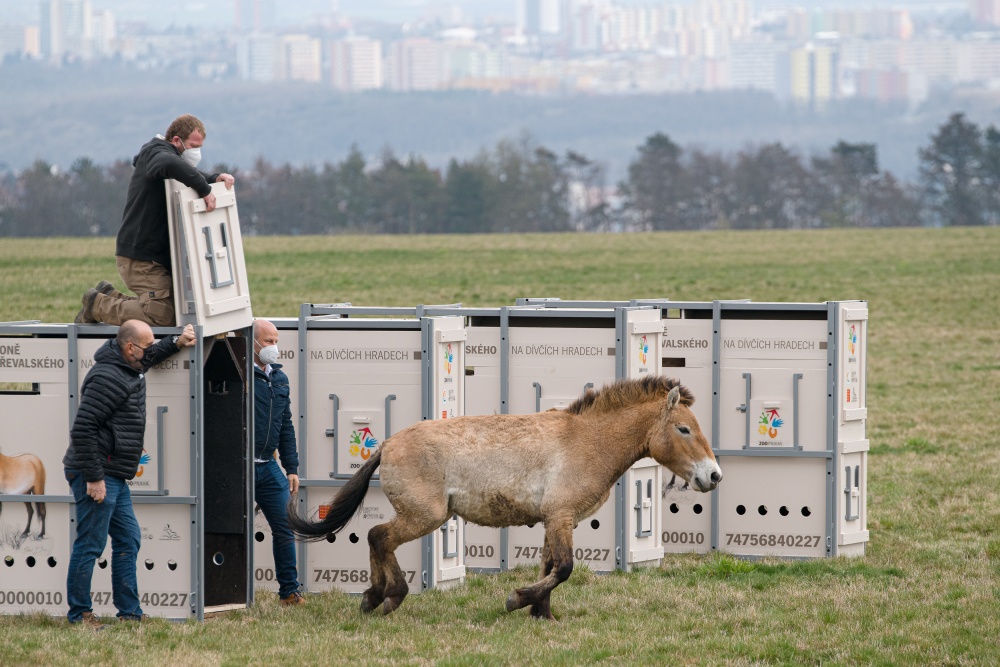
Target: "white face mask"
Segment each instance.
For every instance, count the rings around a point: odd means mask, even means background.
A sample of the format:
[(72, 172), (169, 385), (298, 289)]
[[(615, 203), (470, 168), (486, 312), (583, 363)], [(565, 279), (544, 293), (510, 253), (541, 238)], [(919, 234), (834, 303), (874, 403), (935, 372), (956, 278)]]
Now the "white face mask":
[(182, 158), (193, 167), (197, 167), (201, 160), (201, 148), (190, 148), (183, 151), (181, 155)]
[(279, 350), (277, 345), (263, 346), (257, 353), (261, 363), (267, 365), (273, 364), (277, 362), (279, 358)]

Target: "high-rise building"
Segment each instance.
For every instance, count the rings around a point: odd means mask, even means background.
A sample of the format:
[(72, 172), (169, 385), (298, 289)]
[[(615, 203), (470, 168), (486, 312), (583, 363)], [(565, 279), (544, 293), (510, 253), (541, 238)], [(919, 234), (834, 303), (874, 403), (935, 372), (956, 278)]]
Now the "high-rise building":
[(810, 43), (805, 46), (792, 51), (790, 60), (791, 72), (791, 96), (794, 101), (811, 109), (821, 109), (831, 100), (837, 97), (839, 76), (839, 50), (836, 45)]
[(114, 15), (109, 11), (94, 11), (90, 0), (43, 0), (40, 4), (39, 47), (42, 57), (54, 62), (59, 62), (65, 58), (88, 59), (102, 55), (109, 55), (113, 49), (113, 41), (116, 37), (116, 24)]
[(113, 54), (115, 50), (115, 43), (117, 39), (117, 22), (115, 16), (108, 10), (93, 12), (91, 21), (93, 46), (95, 55), (104, 56), (109, 56)]
[(0, 59), (13, 54), (25, 54), (25, 30), (23, 26), (0, 24)]
[(386, 84), (388, 88), (401, 91), (422, 90), (435, 90), (444, 87), (446, 82), (444, 51), (444, 45), (440, 42), (422, 38), (416, 38), (396, 41), (391, 44), (388, 55)]
[(304, 34), (281, 35), (278, 39), (278, 48), (276, 54), (276, 66), (275, 71), (278, 79), (293, 81), (318, 82), (322, 80), (322, 65), (320, 40)]
[(43, 0), (40, 4), (40, 47), (42, 56), (51, 61), (60, 61), (65, 53), (64, 43), (65, 39), (63, 1), (59, 0)]
[(333, 87), (338, 90), (355, 91), (382, 88), (384, 81), (383, 70), (382, 46), (380, 41), (364, 37), (353, 37), (331, 42), (329, 48), (331, 80)]
[(1000, 26), (1000, 0), (968, 0), (968, 9), (971, 16), (974, 20), (991, 25)]
[(516, 8), (516, 20), (518, 33), (524, 35), (551, 35), (560, 33), (562, 29), (564, 20), (563, 15), (567, 8), (567, 5), (571, 4), (570, 0), (518, 0)]
[(235, 0), (235, 24), (237, 32), (243, 34), (253, 32), (266, 32), (274, 29), (275, 15), (275, 5), (274, 0)]
[(244, 80), (263, 82), (273, 81), (275, 77), (275, 65), (276, 40), (273, 35), (265, 33), (252, 33), (241, 38), (237, 44), (237, 69), (239, 77)]

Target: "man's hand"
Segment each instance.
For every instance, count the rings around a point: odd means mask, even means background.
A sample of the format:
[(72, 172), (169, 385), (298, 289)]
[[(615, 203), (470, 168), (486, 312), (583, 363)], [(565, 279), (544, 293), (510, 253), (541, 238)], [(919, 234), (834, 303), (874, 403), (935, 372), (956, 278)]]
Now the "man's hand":
[(299, 488), (299, 476), (296, 474), (289, 474), (287, 476), (289, 484), (290, 494), (295, 495)]
[(106, 488), (104, 480), (101, 480), (97, 482), (87, 482), (86, 494), (98, 503), (102, 503), (106, 496)]
[(176, 344), (179, 349), (181, 348), (195, 345), (196, 341), (195, 333), (192, 325), (187, 323), (182, 332), (178, 337)]
[(206, 212), (212, 212), (216, 207), (216, 196), (212, 193), (210, 193), (203, 198), (205, 202), (206, 208)]
[(232, 189), (235, 179), (231, 174), (226, 173), (222, 173), (217, 177), (216, 181), (224, 183), (227, 189)]

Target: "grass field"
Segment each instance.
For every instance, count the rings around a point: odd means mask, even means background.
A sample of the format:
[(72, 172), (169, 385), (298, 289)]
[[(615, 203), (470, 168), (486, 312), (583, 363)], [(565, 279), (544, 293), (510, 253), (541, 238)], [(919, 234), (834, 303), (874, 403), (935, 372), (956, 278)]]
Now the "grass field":
[[(872, 537), (863, 559), (741, 561), (722, 556), (668, 556), (659, 569), (599, 577), (580, 568), (552, 596), (557, 623), (533, 622), (524, 611), (507, 614), (502, 608), (509, 590), (535, 579), (537, 569), (521, 569), (500, 575), (472, 575), (461, 589), (413, 596), (390, 618), (361, 617), (357, 598), (335, 593), (312, 596), (306, 608), (282, 610), (268, 594), (254, 608), (201, 623), (173, 624), (159, 619), (139, 627), (112, 627), (99, 634), (68, 627), (63, 619), (0, 616), (0, 665), (486, 664), (857, 665), (997, 665), (1000, 658), (1000, 228), (522, 236), (250, 238), (245, 242), (255, 315), (295, 317), (302, 302), (389, 306), (462, 302), (465, 306), (506, 305), (519, 296), (556, 296), (566, 299), (670, 298), (680, 300), (816, 301), (862, 299), (870, 302), (868, 522)], [(4, 240), (0, 247), (0, 320), (72, 321), (83, 290), (103, 278), (116, 281), (112, 240)]]

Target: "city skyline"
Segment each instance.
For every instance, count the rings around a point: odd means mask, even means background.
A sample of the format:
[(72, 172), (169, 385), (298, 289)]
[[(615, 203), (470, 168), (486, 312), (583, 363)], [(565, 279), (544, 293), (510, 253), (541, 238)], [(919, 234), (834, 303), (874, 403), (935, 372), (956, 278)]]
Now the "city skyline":
[[(336, 11), (344, 17), (401, 23), (429, 15), (454, 15), (455, 7), (467, 24), (490, 17), (514, 23), (519, 0), (297, 0), (293, 3), (276, 3), (275, 11), (276, 27), (285, 28), (305, 25), (318, 16)], [(219, 28), (234, 27), (236, 20), (235, 0), (212, 1), (193, 0), (173, 7), (170, 12), (165, 12), (162, 7), (142, 0), (90, 0), (94, 11), (113, 11), (121, 22), (144, 22), (153, 30), (192, 25)], [(759, 10), (801, 7), (807, 10), (866, 7), (899, 7), (921, 12), (958, 11), (969, 5), (965, 0), (768, 0), (752, 3)], [(0, 24), (38, 23), (40, 17), (40, 1), (0, 0)], [(615, 0), (614, 4), (625, 6), (639, 6), (661, 4), (655, 0)], [(673, 4), (682, 5), (693, 4), (694, 0), (682, 0)]]
[[(237, 14), (235, 1), (222, 3), (233, 24), (223, 28), (153, 30), (116, 13), (136, 4), (129, 0), (47, 0), (30, 4), (50, 17), (31, 26), (12, 26), (6, 12), (0, 22), (0, 76), (6, 92), (3, 163), (17, 170), (40, 158), (65, 165), (86, 152), (99, 162), (126, 157), (118, 147), (77, 147), (77, 137), (93, 133), (114, 116), (114, 126), (160, 130), (162, 109), (196, 110), (210, 119), (250, 115), (219, 153), (248, 165), (258, 152), (299, 164), (339, 158), (355, 143), (375, 157), (384, 145), (444, 166), (451, 157), (472, 154), (492, 142), (531, 134), (553, 149), (579, 151), (607, 164), (610, 174), (622, 175), (629, 151), (653, 132), (666, 131), (679, 142), (732, 152), (748, 141), (785, 141), (805, 152), (827, 149), (836, 140), (879, 142), (884, 163), (900, 175), (911, 176), (913, 148), (952, 112), (969, 110), (977, 123), (999, 124), (992, 101), (1000, 87), (1000, 0), (981, 0), (950, 18), (919, 17), (903, 9), (862, 8), (813, 12), (801, 9), (763, 15), (746, 0), (696, 0), (692, 3), (522, 0), (536, 15), (476, 30), (434, 23), (406, 26), (329, 19), (305, 29), (282, 28), (271, 14), (282, 6), (270, 0), (245, 0), (249, 13)], [(296, 117), (283, 140), (259, 129), (274, 112)], [(51, 99), (66, 99), (76, 86), (79, 111), (52, 112)], [(553, 3), (584, 10), (564, 25), (552, 20)], [(301, 10), (347, 6), (323, 0), (295, 5)], [(242, 146), (240, 136), (255, 136), (252, 147)], [(324, 120), (332, 114), (341, 122), (332, 126)], [(723, 93), (715, 104), (705, 93)]]

